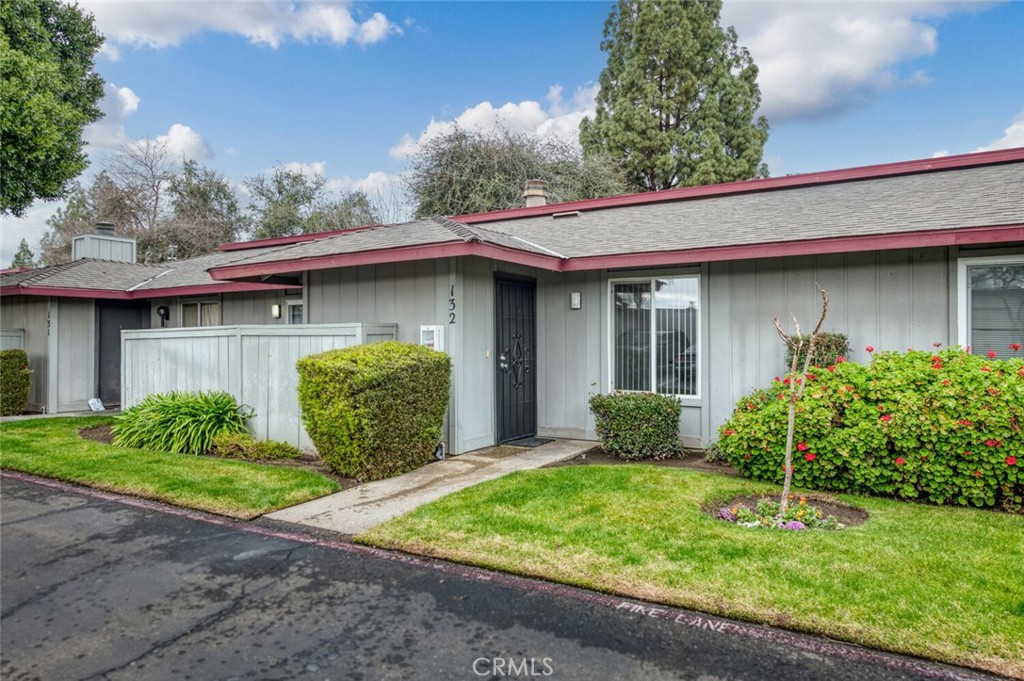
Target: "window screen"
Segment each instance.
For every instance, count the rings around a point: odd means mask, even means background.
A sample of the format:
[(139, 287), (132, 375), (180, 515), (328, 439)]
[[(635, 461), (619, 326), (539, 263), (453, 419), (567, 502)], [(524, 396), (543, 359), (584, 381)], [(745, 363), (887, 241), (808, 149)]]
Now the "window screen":
[(1024, 356), (1022, 351), (1013, 352), (1008, 349), (1011, 343), (1024, 343), (1024, 264), (1009, 264), (968, 266), (968, 315), (969, 343), (973, 354), (984, 354), (994, 349), (1000, 358)]

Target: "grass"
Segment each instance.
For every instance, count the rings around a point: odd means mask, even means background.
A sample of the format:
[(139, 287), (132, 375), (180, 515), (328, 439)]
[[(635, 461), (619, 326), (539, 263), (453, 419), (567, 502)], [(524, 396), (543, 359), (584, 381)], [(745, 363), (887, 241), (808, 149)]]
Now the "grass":
[(78, 483), (105, 490), (128, 494), (242, 519), (248, 519), (337, 491), (339, 485), (325, 477), (304, 469), (266, 466), (244, 462), (139, 449), (130, 449), (83, 439), (77, 433), (82, 428), (113, 423), (111, 417), (33, 419), (0, 424), (0, 468)]
[(377, 527), (356, 540), (373, 545), (402, 550), (813, 633), (878, 648), (971, 666), (1024, 678), (1024, 517), (983, 510), (937, 507), (873, 498), (841, 496), (837, 499), (870, 512), (868, 523), (838, 532), (782, 532), (748, 529), (708, 517), (701, 508), (741, 495), (777, 492), (775, 487), (743, 479), (651, 466), (591, 466), (523, 471), (454, 494)]

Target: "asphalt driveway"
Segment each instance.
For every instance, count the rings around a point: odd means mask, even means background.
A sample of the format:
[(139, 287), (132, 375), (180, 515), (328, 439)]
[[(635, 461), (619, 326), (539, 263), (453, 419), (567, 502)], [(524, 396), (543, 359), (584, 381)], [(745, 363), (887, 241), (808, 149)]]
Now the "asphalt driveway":
[(802, 636), (492, 573), (356, 547), (278, 524), (248, 525), (162, 507), (4, 477), (0, 484), (0, 673), (4, 679), (472, 679), (497, 678), (608, 679), (962, 679), (991, 677)]

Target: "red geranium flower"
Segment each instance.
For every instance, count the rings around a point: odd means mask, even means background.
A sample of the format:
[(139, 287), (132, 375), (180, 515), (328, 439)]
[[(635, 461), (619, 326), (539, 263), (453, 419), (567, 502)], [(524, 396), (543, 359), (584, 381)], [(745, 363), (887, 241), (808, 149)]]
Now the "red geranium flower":
[(933, 363), (937, 363), (941, 362), (941, 358), (937, 355), (933, 355), (931, 359)]
[(1016, 457), (1014, 456), (1008, 456), (1005, 461), (1008, 466), (1015, 466), (1017, 461)]
[(959, 425), (968, 426), (972, 425), (972, 422), (968, 420), (962, 419), (957, 421)]
[(948, 385), (950, 384), (950, 380), (946, 379), (945, 378), (942, 382), (942, 385)]
[(984, 366), (980, 368), (980, 371), (985, 372), (990, 372), (991, 370), (989, 367), (985, 366)]
[(817, 456), (813, 453), (807, 453), (804, 457), (806, 461), (811, 462), (815, 460)]
[(724, 435), (729, 436), (733, 435), (737, 432), (735, 430), (730, 428), (730, 429), (725, 430), (723, 433)]
[(998, 440), (992, 439), (988, 439), (985, 444), (990, 447), (1000, 447), (1002, 443)]
[(843, 356), (838, 356), (836, 359), (836, 363), (839, 364), (844, 363), (848, 360)]
[(833, 372), (836, 370), (836, 366), (834, 365), (830, 365), (826, 367), (827, 371), (832, 372)]
[(874, 352), (874, 350), (873, 346), (870, 346), (870, 345), (865, 348), (867, 352), (872, 353)]
[(898, 457), (895, 461), (896, 465), (904, 465), (906, 462), (904, 458), (902, 457)]
[(797, 444), (797, 450), (803, 452), (801, 451), (805, 451), (809, 448), (807, 444), (803, 442), (801, 442)]
[(997, 356), (997, 352), (993, 350), (989, 350), (987, 354), (988, 358), (994, 358)]
[(971, 456), (972, 452), (970, 451), (965, 451), (964, 454), (965, 457), (967, 457)]
[(881, 421), (888, 422), (891, 420), (891, 415), (885, 414), (879, 417)]
[(1008, 346), (1010, 350), (1015, 352), (1020, 351), (1022, 347), (1021, 343), (1012, 343)]
[(975, 470), (973, 474), (974, 478), (975, 476), (976, 478), (981, 476), (981, 471), (979, 470)]

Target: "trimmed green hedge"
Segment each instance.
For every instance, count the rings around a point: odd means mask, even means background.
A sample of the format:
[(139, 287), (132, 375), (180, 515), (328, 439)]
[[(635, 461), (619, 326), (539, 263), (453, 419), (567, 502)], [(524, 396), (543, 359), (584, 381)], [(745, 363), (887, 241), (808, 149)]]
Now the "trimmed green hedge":
[[(846, 334), (831, 332), (820, 332), (815, 347), (815, 351), (811, 361), (812, 366), (825, 367), (837, 364), (842, 357), (843, 361), (849, 354), (849, 343)], [(810, 338), (806, 335), (802, 335), (804, 344), (797, 363), (798, 371), (802, 371)], [(788, 372), (792, 366), (794, 348), (787, 344), (784, 370)], [(798, 338), (794, 334), (791, 339)]]
[(415, 345), (392, 341), (328, 351), (300, 359), (297, 364), (300, 377), (298, 391), (303, 423), (320, 455), (330, 468), (341, 474), (363, 480), (384, 479), (415, 469), (429, 462), (440, 440), (449, 399), (451, 362), (447, 354)]
[(221, 390), (207, 393), (176, 392), (149, 395), (140, 403), (116, 416), (111, 430), (114, 444), (125, 447), (198, 455), (208, 453), (216, 436), (226, 433), (247, 433), (247, 425), (254, 412), (248, 407), (238, 405), (232, 395)]
[(593, 395), (590, 399), (590, 408), (596, 419), (596, 428), (604, 450), (620, 458), (629, 460), (651, 458), (660, 459), (679, 454), (682, 450), (679, 432), (681, 405), (675, 397), (652, 393), (630, 392), (616, 392), (608, 394)]
[[(794, 482), (800, 487), (926, 500), (932, 503), (983, 506), (999, 505), (1008, 510), (1021, 510), (1024, 495), (1024, 360), (979, 357), (954, 348), (936, 352), (879, 353), (866, 365), (843, 362), (810, 372), (803, 400), (799, 403), (795, 429)], [(776, 380), (770, 388), (757, 391), (740, 401), (731, 419), (720, 428), (718, 444), (733, 465), (750, 478), (782, 482), (789, 388)]]
[(31, 385), (31, 372), (27, 355), (25, 351), (20, 349), (9, 349), (0, 351), (0, 416), (18, 415), (25, 411), (29, 397)]

